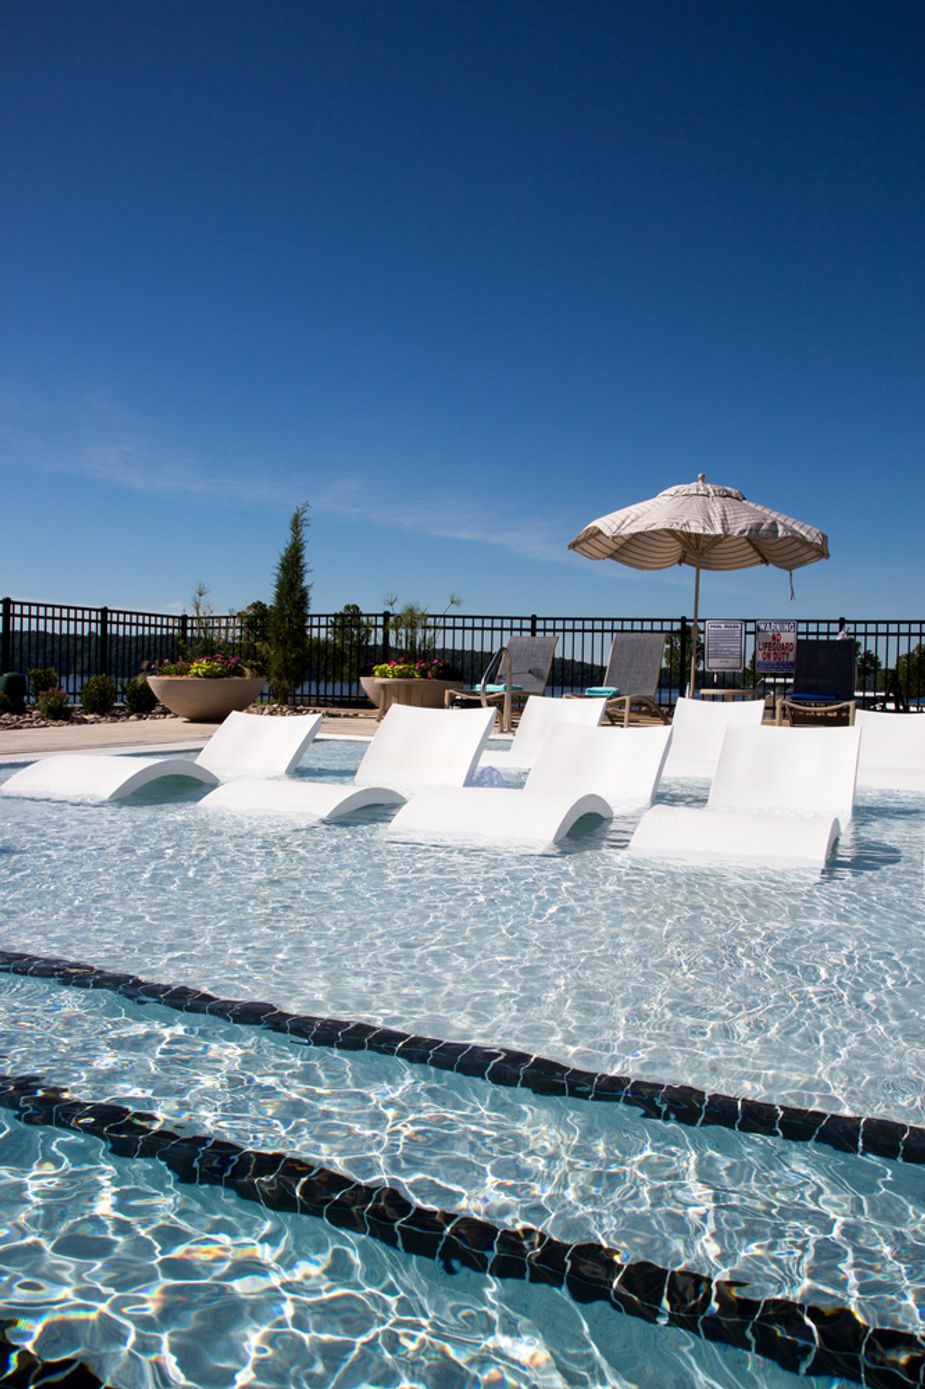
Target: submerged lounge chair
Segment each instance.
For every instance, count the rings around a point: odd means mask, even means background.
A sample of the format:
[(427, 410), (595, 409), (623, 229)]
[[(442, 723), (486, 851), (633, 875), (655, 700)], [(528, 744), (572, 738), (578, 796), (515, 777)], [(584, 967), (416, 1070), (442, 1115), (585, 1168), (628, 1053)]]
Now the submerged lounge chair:
[(523, 771), (531, 768), (541, 748), (553, 730), (569, 724), (594, 727), (601, 723), (607, 702), (604, 697), (575, 701), (562, 698), (546, 698), (530, 697), (508, 750), (487, 749), (482, 758), (482, 765), (495, 768), (499, 771)]
[(613, 814), (631, 813), (651, 804), (671, 734), (669, 727), (632, 729), (619, 735), (603, 728), (564, 723), (550, 732), (538, 754), (523, 789), (472, 787), (428, 790), (414, 795), (393, 819), (385, 832), (391, 837), (425, 841), (450, 839), (544, 850), (562, 839), (582, 816), (592, 814), (609, 819)]
[(325, 783), (300, 780), (274, 781), (248, 779), (229, 782), (208, 793), (198, 805), (205, 810), (255, 812), (288, 816), (307, 822), (339, 818), (371, 805), (400, 805), (416, 787), (463, 786), (471, 779), (494, 724), (494, 709), (474, 709), (451, 715), (444, 710), (392, 704), (376, 730), (351, 783)]
[(669, 723), (669, 715), (656, 701), (666, 638), (665, 632), (620, 632), (614, 634), (606, 669), (600, 686), (587, 688), (583, 695), (566, 696), (571, 698), (606, 697), (606, 717), (612, 723), (628, 727), (633, 711), (657, 717), (663, 723)]
[(876, 712), (858, 709), (855, 716), (855, 724), (860, 730), (860, 754), (858, 768), (858, 787), (925, 792), (925, 714), (915, 714)]
[(279, 717), (231, 712), (194, 759), (183, 757), (139, 757), (123, 754), (66, 754), (43, 758), (14, 773), (0, 789), (0, 794), (32, 798), (100, 802), (123, 798), (154, 782), (177, 777), (214, 787), (227, 777), (282, 777), (293, 771), (320, 728), (322, 715)]
[(711, 779), (714, 774), (725, 734), (729, 728), (744, 726), (755, 727), (761, 724), (764, 713), (764, 698), (734, 702), (714, 702), (680, 697), (676, 704), (672, 721), (672, 739), (663, 774), (664, 779), (684, 778)]
[(503, 732), (510, 732), (513, 703), (520, 705), (531, 696), (544, 695), (550, 676), (558, 637), (554, 636), (512, 636), (492, 658), (484, 673), (477, 689), (469, 691), (446, 691), (444, 705), (457, 707), (467, 701), (477, 701), (484, 707), (497, 707), (501, 715), (501, 727)]
[(627, 849), (631, 855), (687, 859), (742, 860), (822, 868), (842, 827), (852, 818), (861, 731), (853, 726), (822, 729), (788, 729), (773, 727), (731, 727), (725, 736), (706, 808), (658, 805), (645, 813)]

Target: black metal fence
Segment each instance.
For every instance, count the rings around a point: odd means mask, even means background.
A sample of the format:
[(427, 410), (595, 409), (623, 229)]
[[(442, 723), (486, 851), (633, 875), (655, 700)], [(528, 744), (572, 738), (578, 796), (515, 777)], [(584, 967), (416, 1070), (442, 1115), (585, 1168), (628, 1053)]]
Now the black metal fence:
[[(477, 683), (489, 659), (509, 635), (555, 635), (558, 639), (549, 692), (557, 695), (599, 683), (616, 631), (664, 631), (667, 646), (658, 695), (661, 704), (673, 703), (683, 686), (690, 660), (692, 632), (690, 618), (592, 618), (528, 615), (471, 616), (452, 613), (415, 622), (393, 612), (363, 613), (351, 608), (334, 614), (311, 614), (308, 631), (311, 667), (297, 697), (300, 703), (316, 706), (360, 707), (367, 703), (358, 679), (376, 663), (399, 657), (436, 656), (449, 662), (469, 685)], [(94, 674), (111, 674), (120, 689), (149, 662), (178, 659), (195, 645), (199, 650), (216, 647), (244, 656), (263, 647), (266, 636), (247, 615), (175, 615), (4, 599), (0, 603), (0, 673), (54, 667), (70, 700), (77, 701), (84, 681)], [(857, 691), (868, 705), (903, 703), (925, 709), (925, 620), (849, 620), (848, 626), (858, 650)], [(700, 678), (705, 685), (750, 686), (766, 683), (752, 672), (756, 619), (746, 619), (746, 672)], [(796, 619), (796, 637), (835, 638), (839, 631), (837, 619)]]

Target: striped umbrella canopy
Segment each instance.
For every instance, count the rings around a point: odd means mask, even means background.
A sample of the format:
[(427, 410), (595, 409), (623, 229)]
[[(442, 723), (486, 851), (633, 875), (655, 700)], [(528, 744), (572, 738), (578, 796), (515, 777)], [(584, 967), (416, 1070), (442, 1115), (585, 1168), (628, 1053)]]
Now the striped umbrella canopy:
[(609, 558), (640, 570), (655, 570), (685, 563), (695, 567), (694, 634), (689, 693), (694, 693), (700, 577), (700, 570), (735, 570), (766, 563), (790, 571), (830, 556), (826, 534), (783, 514), (748, 501), (737, 489), (707, 483), (702, 473), (696, 482), (670, 487), (649, 500), (615, 511), (588, 524), (568, 547), (592, 559)]

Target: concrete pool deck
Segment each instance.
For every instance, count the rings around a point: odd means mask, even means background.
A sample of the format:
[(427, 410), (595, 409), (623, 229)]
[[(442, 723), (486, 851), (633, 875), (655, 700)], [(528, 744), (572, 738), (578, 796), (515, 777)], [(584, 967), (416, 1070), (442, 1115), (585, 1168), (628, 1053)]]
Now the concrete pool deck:
[[(66, 752), (100, 752), (151, 749), (162, 751), (196, 750), (205, 744), (220, 725), (216, 723), (190, 723), (177, 718), (158, 719), (91, 724), (62, 724), (36, 729), (21, 728), (0, 729), (0, 765)], [(375, 713), (329, 715), (323, 718), (321, 736), (337, 735), (354, 738), (370, 738), (376, 730)]]

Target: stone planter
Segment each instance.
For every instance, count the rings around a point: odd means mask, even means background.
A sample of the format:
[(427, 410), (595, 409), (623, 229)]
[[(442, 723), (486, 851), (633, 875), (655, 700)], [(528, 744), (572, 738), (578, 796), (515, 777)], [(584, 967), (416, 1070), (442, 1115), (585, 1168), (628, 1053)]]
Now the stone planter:
[(447, 690), (460, 690), (464, 688), (462, 680), (407, 679), (361, 677), (361, 684), (367, 696), (378, 710), (380, 719), (393, 702), (417, 707), (444, 708), (444, 695)]
[(265, 684), (264, 676), (233, 677), (212, 679), (175, 676), (148, 676), (148, 683), (159, 702), (175, 715), (192, 722), (222, 722), (230, 712), (244, 710), (258, 698)]

